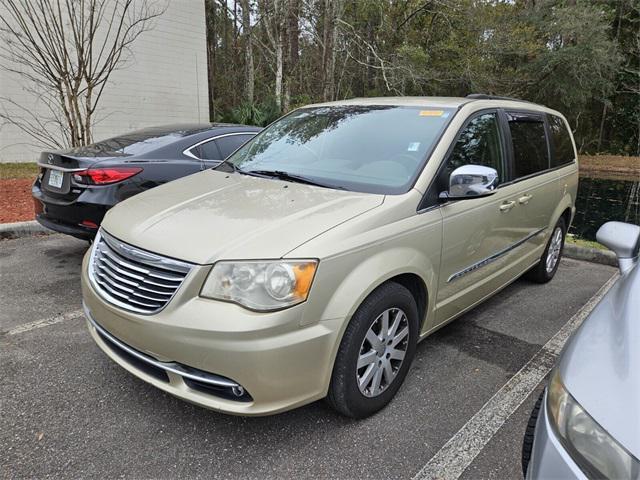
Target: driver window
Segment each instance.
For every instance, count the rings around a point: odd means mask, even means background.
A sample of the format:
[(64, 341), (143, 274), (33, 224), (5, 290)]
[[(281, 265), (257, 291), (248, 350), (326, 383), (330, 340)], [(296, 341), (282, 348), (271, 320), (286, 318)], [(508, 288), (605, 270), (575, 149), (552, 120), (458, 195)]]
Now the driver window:
[(497, 114), (495, 112), (482, 114), (472, 119), (460, 134), (448, 159), (444, 174), (441, 178), (444, 182), (443, 189), (446, 189), (450, 174), (457, 168), (469, 164), (486, 166), (493, 168), (498, 172), (500, 183), (504, 181), (504, 166), (501, 144)]

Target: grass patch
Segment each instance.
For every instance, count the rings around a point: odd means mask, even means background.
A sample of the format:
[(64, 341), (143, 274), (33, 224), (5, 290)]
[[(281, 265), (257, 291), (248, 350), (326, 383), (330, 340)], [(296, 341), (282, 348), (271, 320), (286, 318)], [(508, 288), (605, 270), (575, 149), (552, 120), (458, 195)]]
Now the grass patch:
[(37, 176), (39, 169), (36, 163), (0, 163), (0, 179), (32, 178), (34, 178)]
[(570, 234), (566, 236), (565, 242), (573, 244), (581, 247), (590, 248), (601, 250), (609, 250), (605, 246), (595, 241), (581, 239), (576, 237)]

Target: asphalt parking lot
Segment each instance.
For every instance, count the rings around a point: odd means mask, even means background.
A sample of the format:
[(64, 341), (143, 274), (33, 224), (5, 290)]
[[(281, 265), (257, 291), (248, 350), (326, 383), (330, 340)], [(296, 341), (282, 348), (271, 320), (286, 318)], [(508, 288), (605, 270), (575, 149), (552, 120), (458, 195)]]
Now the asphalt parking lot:
[(542, 387), (536, 378), (532, 392), (518, 399), (506, 383), (521, 379), (537, 361), (543, 348), (576, 315), (616, 272), (610, 267), (564, 259), (555, 279), (548, 285), (537, 285), (521, 280), (420, 344), (411, 372), (395, 400), (385, 409), (369, 419), (357, 422), (337, 415), (321, 402), (273, 417), (245, 418), (223, 415), (182, 402), (146, 384), (112, 363), (92, 342), (80, 312), (79, 267), (88, 243), (59, 235), (0, 241), (1, 292), (0, 297), (0, 478), (84, 477), (187, 478), (408, 478), (521, 478), (520, 453), (522, 436), (529, 413)]

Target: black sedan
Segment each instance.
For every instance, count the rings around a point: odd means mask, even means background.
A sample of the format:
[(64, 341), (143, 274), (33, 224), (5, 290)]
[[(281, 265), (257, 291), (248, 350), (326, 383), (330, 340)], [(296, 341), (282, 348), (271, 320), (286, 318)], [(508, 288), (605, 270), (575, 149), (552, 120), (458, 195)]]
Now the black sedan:
[(47, 228), (83, 239), (93, 238), (107, 210), (119, 202), (138, 193), (170, 181), (217, 165), (240, 146), (262, 129), (255, 127), (226, 124), (175, 125), (149, 128), (99, 142), (88, 146), (60, 151), (43, 152), (38, 163), (40, 172), (32, 188), (35, 205), (36, 220)]

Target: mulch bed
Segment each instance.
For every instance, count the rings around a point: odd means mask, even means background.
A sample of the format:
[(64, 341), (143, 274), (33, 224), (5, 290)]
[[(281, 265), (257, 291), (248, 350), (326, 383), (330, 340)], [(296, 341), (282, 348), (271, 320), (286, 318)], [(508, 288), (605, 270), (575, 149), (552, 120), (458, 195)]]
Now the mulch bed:
[(31, 194), (32, 178), (20, 178), (16, 179), (0, 179), (0, 223), (8, 223), (34, 220), (34, 204)]

